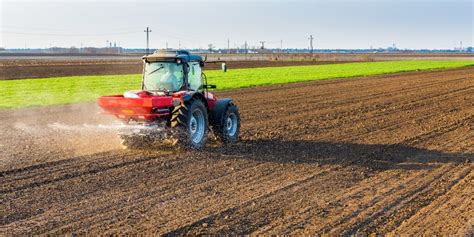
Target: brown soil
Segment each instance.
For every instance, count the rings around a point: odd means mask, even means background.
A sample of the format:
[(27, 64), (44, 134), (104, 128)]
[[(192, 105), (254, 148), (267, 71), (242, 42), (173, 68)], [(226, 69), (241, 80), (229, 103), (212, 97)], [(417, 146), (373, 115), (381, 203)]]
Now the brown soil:
[[(87, 54), (27, 54), (4, 53), (0, 55), (0, 80), (54, 77), (65, 76), (98, 75), (137, 74), (142, 73), (142, 64), (141, 59), (142, 55), (136, 54), (101, 55)], [(338, 63), (378, 61), (401, 60), (472, 60), (474, 55), (471, 53), (413, 53), (402, 52), (398, 53), (317, 53), (313, 54), (305, 53), (301, 54), (295, 53), (251, 54), (207, 54), (208, 61), (223, 60), (227, 61), (230, 69), (243, 68), (285, 66), (330, 64)], [(220, 64), (208, 64), (207, 69), (220, 69)]]
[(5, 110), (0, 113), (2, 135), (0, 139), (0, 234), (57, 234), (68, 233), (111, 234), (115, 233), (134, 234), (141, 232), (152, 234), (298, 234), (304, 233), (355, 234), (466, 235), (474, 235), (474, 164), (474, 67), (454, 70), (410, 73), (381, 76), (290, 84), (220, 92), (219, 95), (233, 97), (240, 108), (242, 119), (241, 142), (227, 148), (211, 142), (204, 152), (167, 150), (129, 151), (120, 149), (113, 127), (115, 119), (96, 114), (100, 110), (93, 104), (15, 110)]
[[(141, 74), (143, 66), (139, 59), (134, 62), (119, 61), (111, 63), (106, 63), (102, 61), (69, 62), (45, 61), (32, 61), (12, 63), (11, 62), (0, 67), (0, 80), (20, 79), (31, 78), (41, 78), (65, 76), (96, 75)], [(341, 63), (348, 63), (346, 62), (328, 61), (324, 62), (310, 61), (228, 61), (228, 68), (232, 69), (241, 68), (271, 67), (305, 65), (315, 65)], [(220, 69), (221, 65), (219, 64), (207, 64), (205, 69)]]

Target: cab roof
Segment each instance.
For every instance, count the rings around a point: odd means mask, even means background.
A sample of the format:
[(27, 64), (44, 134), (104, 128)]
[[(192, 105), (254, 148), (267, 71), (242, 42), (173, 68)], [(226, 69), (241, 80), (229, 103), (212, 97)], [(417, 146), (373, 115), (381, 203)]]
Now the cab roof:
[(183, 50), (157, 50), (152, 54), (143, 56), (143, 60), (147, 62), (173, 62), (179, 59), (183, 62), (198, 61), (202, 62), (203, 60), (201, 56), (189, 53), (189, 51)]

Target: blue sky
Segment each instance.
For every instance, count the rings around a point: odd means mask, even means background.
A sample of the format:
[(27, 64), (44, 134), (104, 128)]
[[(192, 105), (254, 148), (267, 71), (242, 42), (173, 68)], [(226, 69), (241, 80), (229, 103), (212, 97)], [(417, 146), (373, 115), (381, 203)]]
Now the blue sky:
[(280, 41), (283, 40), (283, 47), (307, 48), (310, 33), (315, 37), (314, 48), (351, 48), (388, 47), (395, 43), (398, 48), (427, 48), (434, 49), (458, 47), (462, 40), (464, 46), (473, 46), (473, 3), (469, 0), (397, 0), (335, 0), (291, 1), (287, 0), (271, 1), (190, 1), (114, 1), (110, 0), (96, 1), (80, 1), (74, 0), (62, 1), (0, 0), (1, 17), (0, 22), (0, 47), (14, 48), (59, 46), (63, 47), (76, 46), (105, 46), (107, 41), (117, 42), (124, 47), (145, 47), (145, 35), (143, 31), (148, 25), (152, 30), (150, 37), (150, 46), (154, 48), (164, 48), (167, 42), (170, 47), (206, 47), (210, 43), (225, 49), (229, 38), (231, 47), (242, 46), (246, 40), (249, 45), (258, 45), (260, 41), (266, 41), (266, 47), (280, 47)]

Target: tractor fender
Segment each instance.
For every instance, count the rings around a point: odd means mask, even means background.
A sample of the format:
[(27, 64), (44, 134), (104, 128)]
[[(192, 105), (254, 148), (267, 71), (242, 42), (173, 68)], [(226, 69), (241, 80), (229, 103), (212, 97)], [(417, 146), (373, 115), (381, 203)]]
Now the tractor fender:
[(182, 102), (186, 102), (192, 99), (198, 99), (202, 101), (206, 107), (209, 112), (209, 107), (207, 101), (202, 93), (196, 92), (189, 92), (191, 93), (187, 93), (180, 98), (184, 101)]
[(228, 98), (223, 98), (218, 100), (214, 106), (212, 111), (211, 112), (211, 124), (215, 126), (216, 125), (222, 125), (219, 123), (222, 123), (222, 117), (226, 111), (229, 104), (233, 103), (232, 99)]

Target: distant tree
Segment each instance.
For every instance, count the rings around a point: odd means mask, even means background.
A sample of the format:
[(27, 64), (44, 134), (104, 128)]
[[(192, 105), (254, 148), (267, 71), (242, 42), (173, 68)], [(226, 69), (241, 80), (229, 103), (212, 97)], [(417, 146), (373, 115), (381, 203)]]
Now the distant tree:
[(5, 48), (1, 47), (0, 46), (0, 51), (5, 51)]
[(77, 53), (80, 51), (75, 47), (73, 46), (69, 48), (68, 53)]
[(210, 52), (214, 52), (213, 51), (215, 47), (213, 44), (208, 44), (208, 49)]

